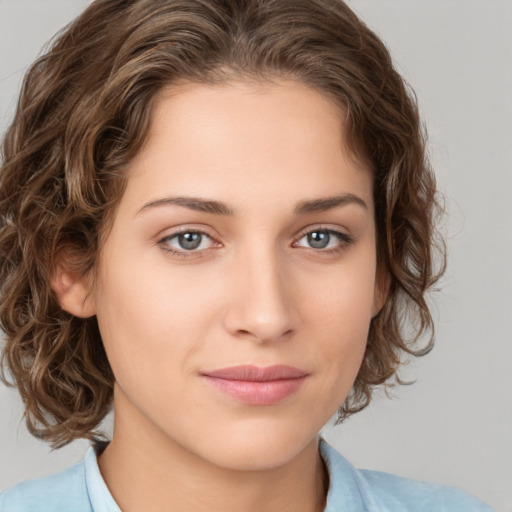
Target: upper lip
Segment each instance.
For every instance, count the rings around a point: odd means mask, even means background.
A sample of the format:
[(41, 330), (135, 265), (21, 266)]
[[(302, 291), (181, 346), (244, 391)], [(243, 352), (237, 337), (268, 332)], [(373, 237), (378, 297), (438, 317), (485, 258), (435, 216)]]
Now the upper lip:
[(276, 365), (264, 367), (260, 367), (252, 365), (240, 365), (207, 372), (203, 373), (204, 376), (229, 380), (234, 380), (260, 382), (300, 378), (309, 375), (304, 371), (294, 367), (286, 365)]

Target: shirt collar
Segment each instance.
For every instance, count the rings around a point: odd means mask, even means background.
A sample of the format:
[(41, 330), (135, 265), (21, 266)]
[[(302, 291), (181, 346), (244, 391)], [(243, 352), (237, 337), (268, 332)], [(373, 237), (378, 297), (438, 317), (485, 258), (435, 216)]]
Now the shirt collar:
[(341, 510), (349, 510), (352, 512), (365, 512), (366, 508), (360, 492), (358, 483), (356, 477), (356, 471), (353, 466), (321, 437), (319, 444), (320, 454), (327, 468), (329, 476), (329, 487), (326, 506), (323, 512), (338, 512)]
[[(320, 453), (328, 471), (329, 479), (329, 487), (326, 506), (323, 512), (338, 512), (345, 509), (354, 512), (364, 512), (366, 509), (363, 502), (355, 476), (355, 471), (352, 465), (324, 440), (321, 438), (319, 442)], [(89, 497), (94, 512), (121, 512), (110, 492), (100, 472), (95, 449), (91, 446), (87, 452), (85, 459), (85, 470), (86, 484)]]
[(92, 445), (88, 450), (85, 457), (85, 471), (86, 485), (90, 501), (94, 512), (121, 512), (121, 511), (111, 494), (101, 474), (97, 460), (97, 454), (94, 447)]

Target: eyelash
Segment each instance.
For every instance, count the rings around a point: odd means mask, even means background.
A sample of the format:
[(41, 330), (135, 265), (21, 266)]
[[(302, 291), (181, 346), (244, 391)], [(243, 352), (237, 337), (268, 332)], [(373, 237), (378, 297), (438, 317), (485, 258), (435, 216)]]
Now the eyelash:
[(183, 228), (171, 234), (166, 236), (157, 242), (162, 248), (166, 252), (170, 254), (174, 257), (185, 259), (193, 257), (197, 257), (200, 252), (201, 251), (193, 250), (186, 251), (185, 249), (179, 250), (172, 249), (166, 244), (171, 240), (181, 235), (186, 234), (197, 234), (210, 239), (214, 241), (213, 237), (204, 231), (199, 230), (195, 229), (191, 229)]
[[(318, 232), (324, 233), (337, 238), (339, 242), (336, 247), (328, 249), (321, 249), (309, 248), (315, 252), (323, 254), (337, 254), (354, 243), (354, 239), (342, 232), (320, 226), (302, 232), (293, 244), (294, 245), (307, 236), (313, 233)], [(193, 229), (188, 229), (184, 228), (164, 237), (156, 243), (166, 252), (169, 253), (174, 257), (185, 259), (198, 256), (203, 251), (209, 250), (208, 249), (198, 250), (188, 250), (185, 249), (179, 250), (172, 249), (166, 244), (171, 240), (183, 234), (197, 234), (209, 238), (215, 243), (215, 240), (209, 234), (204, 231)]]
[(338, 239), (338, 243), (335, 247), (328, 249), (321, 249), (309, 248), (315, 252), (323, 254), (337, 254), (343, 251), (347, 247), (354, 243), (354, 239), (348, 235), (342, 232), (321, 226), (316, 227), (307, 229), (300, 234), (296, 242), (294, 242), (294, 245), (304, 238), (313, 233), (318, 232), (325, 233)]

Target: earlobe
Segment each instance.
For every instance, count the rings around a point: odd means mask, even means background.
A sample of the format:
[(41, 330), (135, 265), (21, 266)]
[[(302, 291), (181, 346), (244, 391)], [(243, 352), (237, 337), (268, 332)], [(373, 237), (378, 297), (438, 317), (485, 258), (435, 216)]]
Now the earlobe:
[(51, 280), (51, 286), (62, 309), (75, 316), (81, 318), (88, 318), (96, 314), (95, 306), (91, 291), (91, 286), (89, 277), (67, 271), (62, 265), (58, 265)]

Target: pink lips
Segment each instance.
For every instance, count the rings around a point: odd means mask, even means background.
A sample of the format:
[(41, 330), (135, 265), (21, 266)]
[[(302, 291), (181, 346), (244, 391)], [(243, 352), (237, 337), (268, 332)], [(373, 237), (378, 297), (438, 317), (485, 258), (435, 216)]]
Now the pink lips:
[(246, 404), (253, 405), (268, 405), (277, 404), (298, 390), (308, 375), (305, 371), (286, 365), (277, 365), (266, 367), (259, 367), (248, 365), (242, 365), (208, 372), (203, 374), (208, 383), (220, 391), (229, 395)]

